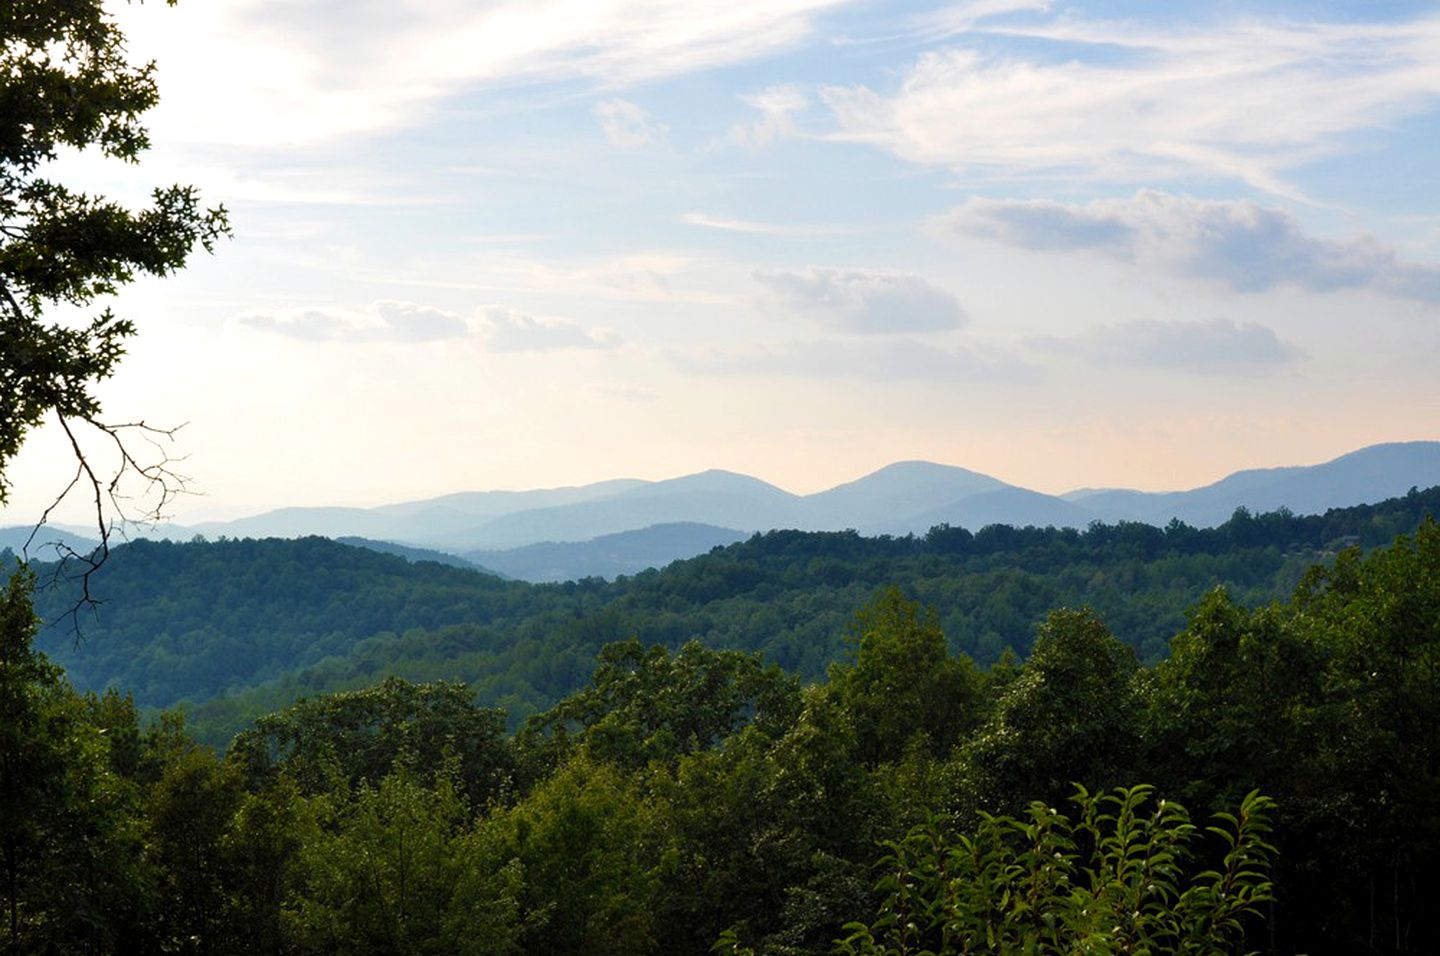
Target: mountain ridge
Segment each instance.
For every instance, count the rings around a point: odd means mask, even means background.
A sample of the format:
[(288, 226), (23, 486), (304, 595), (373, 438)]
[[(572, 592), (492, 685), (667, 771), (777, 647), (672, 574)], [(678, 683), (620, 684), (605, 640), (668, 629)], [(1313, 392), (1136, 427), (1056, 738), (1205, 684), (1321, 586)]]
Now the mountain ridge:
[[(523, 491), (462, 492), (371, 508), (281, 508), (233, 521), (163, 528), (141, 535), (186, 540), (198, 533), (210, 537), (298, 537), (307, 534), (361, 538), (465, 556), (546, 545), (551, 568), (582, 567), (601, 576), (635, 572), (634, 558), (626, 556), (609, 566), (595, 564), (596, 539), (668, 525), (703, 525), (741, 535), (787, 528), (810, 531), (857, 530), (867, 534), (923, 534), (939, 523), (976, 530), (990, 523), (1084, 528), (1091, 522), (1137, 521), (1161, 526), (1174, 519), (1199, 527), (1215, 527), (1240, 508), (1318, 513), (1329, 508), (1371, 503), (1404, 494), (1411, 487), (1440, 486), (1440, 440), (1372, 444), (1317, 464), (1244, 469), (1197, 488), (1167, 492), (1082, 488), (1056, 495), (1037, 492), (967, 468), (919, 460), (897, 461), (853, 480), (808, 495), (795, 494), (759, 478), (718, 468), (657, 481), (623, 478), (582, 485)], [(664, 553), (671, 558), (691, 556), (672, 549)], [(574, 553), (574, 561), (560, 554), (568, 545)]]

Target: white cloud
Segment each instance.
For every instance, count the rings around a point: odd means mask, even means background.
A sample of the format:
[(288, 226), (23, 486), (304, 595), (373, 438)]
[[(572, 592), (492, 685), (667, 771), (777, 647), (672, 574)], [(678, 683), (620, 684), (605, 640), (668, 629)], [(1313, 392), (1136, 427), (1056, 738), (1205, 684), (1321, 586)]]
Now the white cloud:
[(1238, 200), (1210, 201), (1143, 189), (1131, 198), (1070, 204), (1046, 200), (996, 200), (974, 198), (937, 220), (942, 229), (1034, 250), (1091, 250), (1119, 260), (1188, 277), (1220, 282), (1238, 291), (1255, 292), (1286, 284), (1321, 292), (1345, 288), (1366, 288), (1396, 297), (1440, 303), (1440, 267), (1403, 261), (1394, 251), (1368, 236), (1342, 241), (1307, 236), (1297, 218), (1282, 210)]
[(845, 0), (521, 0), (318, 0), (301, 4), (283, 0), (235, 0), (229, 3), (182, 4), (174, 10), (140, 5), (116, 9), (136, 57), (161, 63), (162, 105), (154, 117), (157, 140), (265, 147), (326, 142), (350, 135), (405, 128), (423, 123), (441, 98), (469, 89), (575, 79), (610, 88), (742, 62), (789, 49), (812, 35), (817, 15)]
[(671, 360), (686, 371), (709, 374), (863, 380), (901, 384), (909, 382), (946, 382), (958, 384), (1024, 381), (1034, 376), (1034, 370), (1010, 356), (984, 353), (964, 348), (939, 348), (911, 340), (900, 339), (885, 341), (800, 341), (761, 346), (671, 353)]
[[(912, 65), (896, 92), (887, 95), (863, 86), (825, 88), (821, 94), (839, 122), (838, 138), (875, 144), (909, 160), (993, 176), (1059, 175), (1126, 181), (1201, 175), (1238, 179), (1278, 194), (1296, 195), (1285, 179), (1286, 170), (1343, 146), (1347, 134), (1379, 128), (1432, 107), (1440, 93), (1440, 17), (1387, 24), (1307, 24), (1246, 21), (1222, 27), (1163, 30), (1126, 23), (1091, 23), (1066, 15), (1037, 26), (975, 27), (976, 31), (1025, 39), (1025, 53), (1005, 55), (960, 47), (926, 52)], [(1038, 54), (1053, 43), (1051, 58)]]
[(564, 349), (603, 349), (617, 347), (621, 341), (614, 333), (601, 329), (588, 329), (568, 320), (552, 317), (540, 317), (499, 306), (488, 306), (480, 311), (480, 320), (485, 331), (489, 350), (497, 352), (548, 351)]
[(241, 325), (303, 341), (320, 342), (426, 342), (466, 337), (470, 330), (464, 318), (451, 312), (396, 300), (379, 300), (358, 311), (340, 308), (266, 309), (252, 310), (236, 317)]
[(824, 325), (839, 331), (866, 333), (925, 332), (952, 329), (964, 324), (965, 313), (954, 295), (931, 284), (919, 275), (886, 271), (828, 268), (811, 268), (803, 271), (763, 271), (755, 273), (755, 278), (769, 289), (788, 308), (814, 316)]
[(1048, 11), (1052, 5), (1048, 0), (964, 0), (964, 2), (953, 3), (920, 18), (919, 23), (929, 28), (929, 32), (948, 36), (970, 32), (981, 22), (995, 18), (1023, 12), (1034, 13)]
[(639, 105), (620, 98), (613, 98), (597, 104), (592, 111), (600, 123), (606, 139), (613, 145), (621, 147), (638, 147), (656, 142), (658, 138), (658, 128), (652, 116)]
[(835, 235), (842, 230), (833, 228), (801, 224), (788, 224), (760, 222), (698, 212), (692, 212), (681, 215), (680, 221), (686, 224), (721, 231), (758, 235), (811, 238), (821, 236)]
[(303, 341), (338, 343), (416, 343), (479, 337), (490, 352), (508, 352), (611, 348), (619, 345), (619, 337), (605, 329), (588, 329), (564, 318), (536, 316), (497, 305), (481, 307), (470, 320), (457, 313), (404, 301), (379, 300), (357, 311), (338, 307), (287, 308), (253, 310), (235, 317), (242, 326)]
[(742, 101), (760, 113), (760, 117), (751, 123), (732, 126), (729, 134), (731, 141), (739, 145), (760, 147), (771, 145), (779, 140), (796, 136), (795, 115), (809, 106), (809, 98), (799, 87), (792, 85), (775, 85), (756, 93), (740, 97)]
[(1032, 346), (1043, 351), (1081, 357), (1100, 364), (1219, 373), (1251, 371), (1264, 367), (1285, 365), (1299, 359), (1302, 353), (1292, 345), (1279, 339), (1271, 328), (1253, 322), (1239, 323), (1219, 318), (1206, 321), (1170, 321), (1144, 320), (1100, 326), (1080, 335), (1067, 337), (1039, 337), (1029, 340)]

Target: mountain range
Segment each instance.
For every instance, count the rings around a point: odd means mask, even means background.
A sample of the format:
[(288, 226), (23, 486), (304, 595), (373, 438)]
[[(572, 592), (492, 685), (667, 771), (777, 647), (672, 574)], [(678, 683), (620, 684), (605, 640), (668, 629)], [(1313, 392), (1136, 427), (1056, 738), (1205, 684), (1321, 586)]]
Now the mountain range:
[(1041, 494), (965, 468), (922, 461), (897, 462), (856, 480), (811, 495), (797, 495), (751, 476), (717, 469), (661, 481), (622, 479), (575, 487), (521, 491), (466, 492), (373, 508), (285, 508), (231, 521), (163, 527), (149, 534), (158, 537), (294, 537), (304, 535), (363, 538), (376, 548), (392, 543), (457, 557), (504, 575), (539, 581), (634, 573), (769, 529), (854, 530), (866, 535), (922, 533), (941, 523), (976, 530), (990, 523), (1083, 528), (1093, 522), (1138, 521), (1161, 526), (1174, 519), (1199, 527), (1217, 526), (1242, 506), (1258, 513), (1283, 508), (1303, 514), (1377, 501), (1440, 484), (1440, 441), (1414, 441), (1370, 446), (1318, 465), (1246, 470), (1193, 490), (1157, 493), (1122, 489), (1082, 489), (1059, 495)]

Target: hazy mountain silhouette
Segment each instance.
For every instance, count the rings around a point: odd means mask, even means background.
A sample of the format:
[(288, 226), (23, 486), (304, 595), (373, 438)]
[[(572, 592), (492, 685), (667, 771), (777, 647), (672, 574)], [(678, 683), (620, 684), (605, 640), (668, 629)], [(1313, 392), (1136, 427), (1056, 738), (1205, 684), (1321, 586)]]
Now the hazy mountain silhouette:
[(853, 527), (857, 530), (888, 531), (913, 528), (913, 517), (930, 512), (967, 497), (1011, 487), (995, 478), (962, 468), (921, 461), (908, 461), (892, 464), (856, 480), (804, 498), (801, 512), (804, 529), (833, 530)]
[(747, 538), (743, 532), (699, 523), (671, 523), (600, 536), (585, 542), (544, 542), (503, 550), (478, 550), (465, 553), (465, 557), (477, 564), (506, 576), (534, 582), (552, 582), (594, 577), (613, 578), (621, 574), (632, 575), (650, 568), (662, 568), (676, 560), (692, 557)]
[(1410, 488), (1440, 485), (1440, 442), (1421, 441), (1373, 445), (1318, 465), (1240, 471), (1210, 485), (1188, 491), (1156, 494), (1124, 490), (1111, 490), (1067, 496), (1071, 502), (1105, 521), (1128, 519), (1163, 525), (1173, 518), (1198, 526), (1212, 526), (1226, 521), (1238, 506), (1260, 513), (1286, 507), (1297, 513), (1322, 513), (1330, 508), (1369, 503), (1405, 494)]
[[(1118, 489), (1082, 489), (1058, 496), (1041, 494), (968, 469), (922, 461), (897, 462), (856, 480), (804, 497), (749, 476), (718, 469), (661, 481), (622, 479), (572, 487), (526, 491), (465, 492), (374, 508), (284, 508), (240, 520), (166, 529), (152, 535), (185, 539), (195, 533), (235, 537), (354, 536), (474, 557), (498, 572), (534, 579), (627, 573), (704, 551), (720, 541), (713, 532), (655, 531), (656, 526), (704, 526), (733, 535), (784, 528), (920, 535), (940, 523), (977, 530), (987, 524), (1084, 526), (1093, 521), (1135, 520), (1162, 526), (1173, 518), (1201, 527), (1224, 522), (1240, 506), (1259, 513), (1285, 507), (1302, 514), (1401, 496), (1411, 487), (1440, 486), (1440, 442), (1419, 441), (1373, 445), (1319, 465), (1247, 470), (1194, 490), (1158, 493)], [(600, 542), (595, 540), (631, 532), (647, 532)], [(492, 563), (491, 552), (510, 553)]]

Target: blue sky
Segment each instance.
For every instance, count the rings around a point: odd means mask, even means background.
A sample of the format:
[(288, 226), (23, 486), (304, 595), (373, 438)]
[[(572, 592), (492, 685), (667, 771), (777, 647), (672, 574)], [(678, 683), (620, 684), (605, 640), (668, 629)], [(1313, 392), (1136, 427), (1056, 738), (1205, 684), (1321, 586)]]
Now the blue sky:
[[(178, 6), (116, 7), (137, 56), (158, 60), (164, 101), (151, 122), (155, 149), (136, 170), (69, 156), (64, 173), (137, 199), (155, 182), (192, 181), (231, 209), (237, 237), (178, 277), (131, 286), (115, 303), (142, 331), (106, 398), (115, 416), (189, 422), (177, 445), (202, 496), (177, 505), (180, 521), (290, 504), (375, 504), (465, 489), (552, 486), (623, 476), (660, 478), (716, 466), (752, 473), (798, 492), (831, 486), (901, 458), (952, 462), (1048, 492), (1083, 486), (1193, 487), (1242, 467), (1316, 462), (1375, 441), (1440, 437), (1440, 173), (1440, 13), (1423, 3), (895, 3), (769, 0), (475, 2), (471, 0), (191, 0)], [(41, 433), (16, 466), (14, 520), (26, 520), (66, 478), (62, 443)]]

